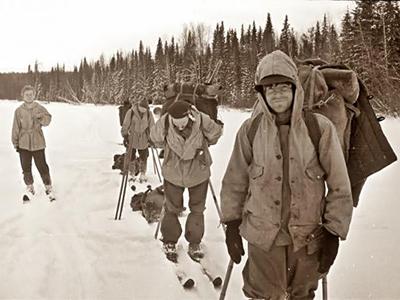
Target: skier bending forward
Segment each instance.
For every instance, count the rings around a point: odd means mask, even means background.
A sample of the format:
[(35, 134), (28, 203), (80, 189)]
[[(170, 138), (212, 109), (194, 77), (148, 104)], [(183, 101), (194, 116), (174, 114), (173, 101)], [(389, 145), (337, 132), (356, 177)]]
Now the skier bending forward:
[(190, 212), (186, 221), (185, 238), (189, 243), (188, 254), (195, 259), (200, 259), (203, 255), (200, 245), (204, 232), (204, 211), (210, 173), (210, 166), (212, 162), (208, 146), (216, 143), (222, 134), (223, 128), (222, 123), (213, 121), (208, 115), (198, 111), (187, 102), (177, 101), (170, 106), (167, 112), (159, 119), (151, 130), (151, 138), (156, 147), (164, 147), (165, 153), (162, 168), (162, 174), (164, 178), (164, 188), (166, 200), (164, 217), (161, 221), (161, 230), (164, 250), (168, 259), (176, 260), (176, 244), (182, 232), (181, 226), (178, 219), (178, 215), (183, 209), (183, 192), (186, 187), (189, 191), (189, 204)]

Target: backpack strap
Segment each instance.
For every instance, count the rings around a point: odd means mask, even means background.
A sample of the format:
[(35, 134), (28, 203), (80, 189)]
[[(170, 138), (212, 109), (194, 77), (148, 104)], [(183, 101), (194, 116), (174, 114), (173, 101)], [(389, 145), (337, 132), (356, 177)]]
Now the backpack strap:
[[(305, 110), (304, 113), (304, 117), (305, 123), (309, 132), (309, 135), (315, 148), (316, 152), (319, 158), (319, 142), (321, 138), (321, 131), (315, 114), (309, 110)], [(253, 120), (247, 133), (247, 135), (250, 145), (253, 147), (254, 138), (260, 123), (262, 117), (262, 113), (259, 113)]]
[(166, 140), (169, 128), (169, 115), (167, 112), (164, 122), (165, 122), (164, 125), (164, 138), (166, 142)]
[(253, 147), (253, 143), (254, 141), (255, 135), (260, 124), (261, 119), (262, 117), (262, 113), (259, 113), (253, 120), (247, 133), (247, 135), (249, 142), (251, 146), (252, 147)]
[(322, 135), (316, 115), (312, 111), (308, 110), (304, 110), (304, 120), (306, 125), (309, 132), (309, 135), (311, 139), (318, 157), (319, 159), (319, 143)]

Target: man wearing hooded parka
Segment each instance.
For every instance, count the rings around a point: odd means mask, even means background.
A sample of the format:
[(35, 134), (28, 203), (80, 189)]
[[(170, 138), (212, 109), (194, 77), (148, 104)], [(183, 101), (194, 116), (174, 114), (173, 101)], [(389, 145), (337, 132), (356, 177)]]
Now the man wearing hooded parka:
[(231, 157), (222, 183), (221, 202), (223, 221), (227, 226), (226, 235), (226, 243), (230, 257), (238, 264), (244, 254), (242, 237), (248, 241), (248, 258), (243, 271), (243, 290), (246, 296), (253, 299), (313, 299), (319, 278), (327, 273), (337, 254), (340, 239), (345, 240), (348, 232), (352, 214), (352, 201), (350, 184), (344, 157), (334, 125), (325, 116), (314, 114), (321, 132), (318, 149), (313, 144), (302, 112), (304, 93), (298, 78), (295, 63), (284, 53), (278, 50), (265, 56), (257, 67), (255, 79), (258, 100), (262, 108), (259, 125), (256, 129), (253, 141), (249, 139), (249, 131), (258, 113), (254, 115), (243, 123), (238, 132)]

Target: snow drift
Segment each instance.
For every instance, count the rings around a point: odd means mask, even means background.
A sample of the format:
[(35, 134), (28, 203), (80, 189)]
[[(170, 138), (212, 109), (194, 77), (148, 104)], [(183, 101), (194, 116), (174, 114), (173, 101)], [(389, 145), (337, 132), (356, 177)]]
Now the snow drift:
[[(184, 291), (176, 279), (173, 269), (161, 253), (161, 242), (154, 240), (153, 236), (156, 224), (148, 225), (139, 212), (132, 212), (129, 203), (132, 192), (128, 190), (122, 221), (113, 221), (121, 178), (119, 171), (111, 169), (114, 154), (124, 152), (119, 131), (118, 112), (116, 106), (72, 105), (60, 103), (44, 104), (53, 116), (53, 121), (44, 131), (48, 147), (46, 151), (58, 201), (51, 203), (46, 198), (39, 174), (34, 170), (36, 198), (31, 204), (23, 205), (21, 198), (24, 187), (18, 157), (11, 144), (11, 129), (13, 114), (20, 101), (0, 101), (1, 124), (0, 129), (1, 196), (0, 203), (0, 299), (218, 299), (218, 292), (201, 272), (200, 267), (183, 254), (182, 263), (190, 270), (196, 282), (195, 290)], [(400, 259), (396, 254), (400, 239), (400, 226), (398, 192), (399, 164), (395, 163), (369, 179), (361, 197), (359, 207), (355, 210), (348, 240), (342, 243), (337, 260), (328, 278), (329, 299), (400, 299), (400, 287), (397, 280), (400, 269)], [(236, 130), (251, 113), (225, 109), (220, 113), (225, 125), (224, 134), (219, 143), (211, 148), (214, 161), (211, 180), (217, 193), (233, 146)], [(207, 253), (223, 276), (228, 263), (223, 234), (212, 198), (210, 193), (207, 200), (205, 244)], [(396, 152), (400, 156), (400, 121), (389, 119), (382, 123), (383, 128)], [(245, 299), (241, 291), (241, 266), (235, 266), (226, 299)], [(153, 170), (151, 155), (148, 162), (149, 184), (155, 187), (160, 184)], [(180, 242), (182, 253), (186, 252), (187, 244), (182, 236)], [(137, 184), (137, 191), (145, 190), (146, 184)], [(320, 289), (316, 298), (322, 298)]]

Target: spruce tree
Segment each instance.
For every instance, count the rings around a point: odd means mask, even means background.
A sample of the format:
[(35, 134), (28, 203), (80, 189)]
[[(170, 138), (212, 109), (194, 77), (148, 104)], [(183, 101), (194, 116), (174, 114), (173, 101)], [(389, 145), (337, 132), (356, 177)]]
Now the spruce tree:
[(290, 27), (288, 19), (288, 17), (286, 14), (284, 21), (283, 26), (279, 40), (279, 49), (289, 55), (290, 53), (290, 49), (291, 38)]

